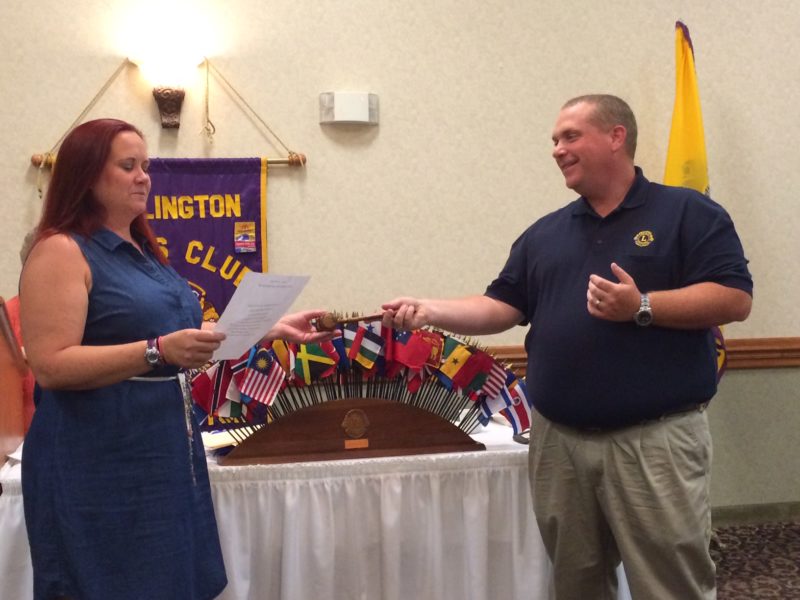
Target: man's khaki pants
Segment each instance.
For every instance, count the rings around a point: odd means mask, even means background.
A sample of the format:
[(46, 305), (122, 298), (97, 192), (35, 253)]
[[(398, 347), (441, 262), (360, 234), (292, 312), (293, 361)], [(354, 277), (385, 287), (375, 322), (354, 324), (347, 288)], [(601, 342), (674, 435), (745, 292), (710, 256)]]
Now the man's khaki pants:
[(622, 429), (605, 432), (584, 432), (552, 423), (533, 410), (529, 459), (533, 505), (537, 522), (553, 567), (555, 600), (617, 600), (616, 568), (622, 559), (633, 600), (706, 600), (716, 598), (715, 567), (709, 553), (711, 530), (709, 487), (712, 446), (705, 410), (697, 410)]

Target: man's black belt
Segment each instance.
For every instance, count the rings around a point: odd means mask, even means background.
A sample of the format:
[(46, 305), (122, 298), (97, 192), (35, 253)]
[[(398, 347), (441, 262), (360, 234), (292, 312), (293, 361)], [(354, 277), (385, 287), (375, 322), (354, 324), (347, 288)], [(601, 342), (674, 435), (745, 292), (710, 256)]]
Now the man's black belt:
[(576, 427), (580, 431), (595, 433), (610, 432), (616, 430), (623, 429), (629, 427), (642, 426), (650, 424), (655, 422), (662, 421), (670, 417), (686, 413), (697, 411), (703, 412), (710, 402), (704, 402), (702, 403), (690, 403), (676, 407), (656, 417), (650, 419), (646, 419), (629, 425), (620, 426), (598, 427)]

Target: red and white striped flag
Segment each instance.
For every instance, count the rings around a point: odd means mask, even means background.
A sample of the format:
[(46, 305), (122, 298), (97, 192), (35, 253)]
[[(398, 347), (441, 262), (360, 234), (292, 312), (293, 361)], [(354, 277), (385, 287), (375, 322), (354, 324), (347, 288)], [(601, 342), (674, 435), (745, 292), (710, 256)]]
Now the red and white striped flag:
[(260, 346), (248, 363), (247, 367), (237, 374), (237, 383), (240, 392), (261, 403), (267, 405), (271, 404), (278, 393), (284, 386), (286, 374), (278, 363), (272, 357), (269, 350)]
[(506, 382), (506, 372), (495, 360), (493, 363), (487, 379), (482, 388), (480, 393), (484, 394), (491, 399), (497, 398), (500, 394)]

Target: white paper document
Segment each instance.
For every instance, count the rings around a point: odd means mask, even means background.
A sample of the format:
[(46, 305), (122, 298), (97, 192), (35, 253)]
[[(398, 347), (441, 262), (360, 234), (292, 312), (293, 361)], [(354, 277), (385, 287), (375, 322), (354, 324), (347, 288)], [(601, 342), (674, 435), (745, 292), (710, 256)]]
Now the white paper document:
[(252, 272), (248, 272), (243, 278), (216, 325), (215, 331), (226, 333), (227, 337), (213, 355), (214, 360), (236, 359), (260, 340), (286, 312), (298, 296), (310, 278), (309, 276), (284, 276)]

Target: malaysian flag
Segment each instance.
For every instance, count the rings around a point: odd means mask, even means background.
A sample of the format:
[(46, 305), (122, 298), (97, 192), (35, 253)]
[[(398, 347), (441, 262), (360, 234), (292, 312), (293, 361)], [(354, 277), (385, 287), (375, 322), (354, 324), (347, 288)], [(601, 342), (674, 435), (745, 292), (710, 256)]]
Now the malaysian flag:
[(270, 351), (260, 346), (257, 351), (253, 354), (246, 368), (242, 370), (237, 381), (240, 392), (245, 395), (263, 404), (270, 405), (285, 383), (285, 373), (279, 364), (273, 358)]

